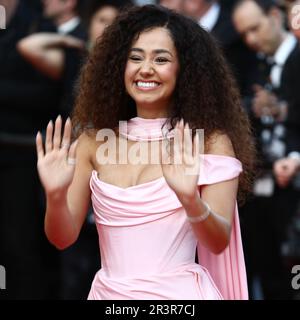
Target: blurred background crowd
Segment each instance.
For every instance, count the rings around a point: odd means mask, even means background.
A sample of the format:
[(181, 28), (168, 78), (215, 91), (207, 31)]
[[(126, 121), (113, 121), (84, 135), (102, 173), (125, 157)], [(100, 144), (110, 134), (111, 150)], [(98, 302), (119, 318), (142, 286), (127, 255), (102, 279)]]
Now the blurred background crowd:
[(86, 299), (94, 275), (101, 265), (98, 246), (98, 240), (91, 208), (77, 243), (63, 251), (59, 251), (49, 244), (44, 234), (43, 223), (45, 208), (45, 198), (37, 175), (35, 147), (35, 136), (38, 130), (43, 131), (50, 119), (55, 119), (60, 113), (65, 119), (71, 114), (78, 86), (77, 81), (80, 68), (107, 26), (111, 24), (120, 12), (130, 6), (148, 4), (159, 4), (191, 17), (215, 37), (229, 64), (240, 89), (242, 103), (251, 120), (258, 151), (257, 175), (253, 187), (253, 191), (244, 205), (239, 208), (250, 295), (250, 299), (300, 299), (300, 291), (292, 287), (292, 267), (300, 262), (300, 125), (300, 1), (265, 0), (80, 0), (0, 0), (6, 11), (6, 29), (0, 29), (0, 264), (6, 268), (6, 290), (0, 290), (0, 299)]

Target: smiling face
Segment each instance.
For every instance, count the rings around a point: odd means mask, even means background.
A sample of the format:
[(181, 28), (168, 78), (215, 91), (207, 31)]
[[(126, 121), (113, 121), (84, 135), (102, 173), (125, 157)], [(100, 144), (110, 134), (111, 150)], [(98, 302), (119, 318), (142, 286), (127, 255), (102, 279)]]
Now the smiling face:
[(176, 85), (176, 81), (179, 69), (179, 63), (175, 46), (168, 30), (160, 26), (149, 31), (142, 32), (136, 41), (133, 42), (129, 53), (124, 76), (126, 90), (136, 103), (137, 111), (138, 116), (146, 118), (165, 117), (172, 102), (173, 93)]

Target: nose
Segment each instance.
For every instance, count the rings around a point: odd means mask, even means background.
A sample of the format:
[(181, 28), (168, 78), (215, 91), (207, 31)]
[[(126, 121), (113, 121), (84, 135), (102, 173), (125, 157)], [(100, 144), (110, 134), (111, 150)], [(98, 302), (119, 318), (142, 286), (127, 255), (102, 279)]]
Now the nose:
[(256, 47), (257, 45), (257, 38), (255, 34), (250, 32), (246, 35), (246, 41), (250, 47)]
[(144, 61), (140, 68), (140, 74), (145, 77), (153, 75), (155, 71), (154, 72), (154, 68), (151, 62), (152, 61)]

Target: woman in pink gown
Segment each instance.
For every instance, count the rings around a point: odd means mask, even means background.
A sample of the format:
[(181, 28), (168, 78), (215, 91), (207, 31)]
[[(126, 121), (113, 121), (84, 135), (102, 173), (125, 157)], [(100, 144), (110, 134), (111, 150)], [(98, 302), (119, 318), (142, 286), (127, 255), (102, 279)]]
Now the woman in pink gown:
[[(74, 127), (79, 138), (70, 145), (72, 128), (70, 119), (67, 120), (61, 137), (62, 120), (59, 116), (53, 127), (52, 121), (48, 124), (44, 151), (41, 135), (37, 135), (38, 170), (47, 196), (45, 227), (47, 237), (57, 248), (63, 249), (75, 242), (79, 235), (91, 198), (98, 232), (102, 266), (95, 276), (87, 299), (247, 299), (247, 283), (236, 202), (239, 187), (240, 195), (248, 189), (253, 163), (253, 146), (247, 118), (240, 105), (237, 90), (223, 59), (210, 35), (194, 22), (172, 11), (154, 6), (145, 6), (123, 13), (105, 33), (101, 42), (97, 44), (82, 72), (79, 92), (74, 117)], [(205, 136), (195, 129), (205, 129)]]

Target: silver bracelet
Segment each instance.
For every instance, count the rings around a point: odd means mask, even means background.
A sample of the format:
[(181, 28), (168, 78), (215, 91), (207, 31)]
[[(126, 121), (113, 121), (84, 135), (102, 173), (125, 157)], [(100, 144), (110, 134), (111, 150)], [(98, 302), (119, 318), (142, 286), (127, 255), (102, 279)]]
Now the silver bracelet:
[(204, 213), (198, 216), (192, 216), (186, 215), (187, 219), (188, 220), (192, 223), (202, 222), (203, 221), (207, 219), (211, 212), (210, 206), (205, 202), (202, 200), (206, 207), (206, 209)]

